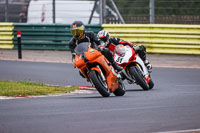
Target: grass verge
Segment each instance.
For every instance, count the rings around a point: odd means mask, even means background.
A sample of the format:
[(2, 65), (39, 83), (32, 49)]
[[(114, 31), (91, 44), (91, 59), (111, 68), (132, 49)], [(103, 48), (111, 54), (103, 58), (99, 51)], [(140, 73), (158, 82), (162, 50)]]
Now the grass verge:
[(79, 88), (75, 86), (73, 87), (58, 86), (54, 86), (46, 85), (42, 83), (35, 83), (28, 81), (22, 81), (18, 82), (14, 81), (0, 81), (0, 96), (16, 96), (14, 97), (21, 96), (34, 96), (45, 95), (52, 94), (67, 93), (75, 90)]

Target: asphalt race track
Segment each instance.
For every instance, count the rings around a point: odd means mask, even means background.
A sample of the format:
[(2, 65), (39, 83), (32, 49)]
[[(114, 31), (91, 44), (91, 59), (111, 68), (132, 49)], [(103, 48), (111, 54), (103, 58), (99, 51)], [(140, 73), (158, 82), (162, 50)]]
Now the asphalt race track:
[[(184, 130), (200, 129), (200, 69), (182, 68), (153, 68), (152, 76), (155, 83), (153, 90), (147, 91), (143, 91), (138, 85), (129, 85), (125, 82), (127, 90), (125, 96), (121, 97), (117, 97), (113, 96), (106, 98), (101, 97), (98, 93), (88, 94), (53, 96), (49, 97), (26, 98), (8, 99), (0, 99), (0, 133), (141, 133), (158, 132)], [(13, 80), (20, 81), (27, 80), (41, 82), (48, 84), (59, 85), (73, 85), (86, 86), (91, 85), (78, 75), (78, 70), (73, 68), (72, 64), (56, 63), (23, 62), (19, 61), (0, 61), (0, 80)]]

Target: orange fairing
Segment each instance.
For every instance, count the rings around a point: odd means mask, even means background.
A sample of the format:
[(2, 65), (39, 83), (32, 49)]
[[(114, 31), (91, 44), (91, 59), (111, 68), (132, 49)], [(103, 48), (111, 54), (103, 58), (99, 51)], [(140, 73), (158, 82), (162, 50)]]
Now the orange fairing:
[[(102, 53), (94, 49), (90, 48), (87, 50), (90, 52), (85, 52), (86, 59), (87, 58), (90, 62), (91, 63), (97, 63), (104, 68), (106, 75), (105, 74), (106, 78), (107, 84), (109, 88), (110, 88), (112, 92), (117, 88), (118, 88), (118, 84), (117, 75), (113, 68), (107, 64), (109, 63), (108, 60), (101, 54)], [(91, 69), (95, 70), (94, 69), (98, 71), (96, 72), (101, 72), (98, 67), (94, 67)], [(113, 74), (115, 73), (116, 75)]]
[(80, 68), (85, 66), (86, 68), (86, 65), (84, 61), (81, 57), (82, 56), (75, 55), (74, 65), (80, 69)]
[[(100, 63), (101, 65), (104, 69), (106, 73), (106, 76), (105, 74), (107, 84), (111, 91), (112, 92), (113, 92), (118, 88), (118, 84), (117, 75), (113, 68), (110, 66), (108, 64), (107, 60), (101, 60), (100, 58), (106, 58), (104, 56), (100, 56), (102, 57), (98, 58), (102, 61), (97, 63)], [(97, 67), (93, 67), (92, 69), (91, 67), (91, 70), (95, 70), (100, 74), (101, 74), (101, 70)], [(103, 63), (104, 65), (103, 67), (102, 65)]]
[[(111, 92), (113, 92), (118, 88), (118, 84), (117, 75), (112, 66), (108, 65), (109, 62), (107, 60), (99, 51), (94, 49), (90, 47), (88, 49), (88, 52), (84, 52), (84, 55), (88, 61), (89, 64), (94, 64), (96, 63), (103, 68), (105, 69), (101, 71), (102, 70), (98, 69), (100, 68), (95, 66), (91, 68), (91, 70), (95, 70), (99, 73), (103, 72), (106, 79), (107, 84)], [(81, 56), (83, 55), (78, 56), (77, 54), (75, 57), (74, 64), (87, 79), (89, 80), (89, 75), (88, 77), (89, 72), (86, 68), (88, 67), (83, 58)]]
[[(111, 92), (113, 92), (118, 88), (118, 84), (117, 75), (114, 75), (112, 71), (113, 71), (115, 70), (111, 67), (110, 70), (111, 70), (109, 74), (107, 76), (107, 78), (106, 76), (108, 86), (111, 90)], [(110, 66), (109, 65), (109, 67), (110, 67)], [(112, 69), (113, 69), (113, 70), (112, 70)]]
[(88, 80), (89, 82), (89, 78), (87, 74), (86, 72), (85, 74), (85, 71), (86, 65), (84, 61), (81, 57), (82, 56), (75, 55), (74, 65), (80, 70), (80, 71)]

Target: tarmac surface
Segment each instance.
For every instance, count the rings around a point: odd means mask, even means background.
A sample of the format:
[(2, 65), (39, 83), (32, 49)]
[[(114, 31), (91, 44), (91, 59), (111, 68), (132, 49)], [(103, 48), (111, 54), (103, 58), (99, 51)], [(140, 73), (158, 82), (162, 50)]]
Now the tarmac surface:
[[(22, 50), (22, 59), (18, 59), (18, 51), (16, 50), (5, 50), (0, 49), (0, 60), (15, 60), (21, 61), (42, 62), (46, 62), (65, 63), (72, 63), (71, 58), (71, 53), (68, 51), (64, 51), (44, 50)], [(147, 58), (153, 66), (154, 67), (163, 67), (182, 68), (200, 68), (200, 55), (188, 55), (168, 54), (147, 54)]]
[[(186, 70), (169, 69), (174, 71), (165, 73), (163, 78), (158, 78), (157, 85), (158, 91), (154, 91), (135, 93), (135, 91), (131, 91), (127, 93), (127, 97), (104, 99), (95, 98), (96, 95), (92, 97), (79, 96), (78, 98), (61, 96), (63, 97), (36, 99), (27, 99), (7, 101), (7, 100), (2, 102), (3, 111), (0, 113), (3, 120), (5, 120), (2, 130), (6, 130), (23, 133), (24, 132), (54, 132), (54, 128), (58, 132), (69, 131), (75, 131), (79, 132), (84, 129), (91, 129), (86, 126), (88, 125), (97, 131), (106, 127), (111, 131), (113, 122), (122, 123), (128, 121), (132, 124), (130, 125), (125, 123), (126, 130), (117, 125), (118, 132), (126, 132), (127, 129), (132, 129), (137, 126), (136, 130), (152, 131), (154, 130), (161, 131), (162, 126), (164, 131), (169, 129), (169, 132), (159, 132), (162, 133), (200, 133), (200, 129), (196, 129), (194, 125), (199, 123), (198, 119), (199, 113), (198, 107), (199, 103), (198, 75), (199, 69), (184, 69)], [(0, 60), (11, 60), (19, 61), (41, 62), (71, 63), (71, 54), (69, 51), (25, 50), (22, 51), (22, 59), (18, 59), (18, 50), (0, 50)], [(148, 59), (154, 67), (192, 68), (200, 68), (200, 55), (191, 55), (147, 54)], [(94, 105), (102, 105), (105, 107), (101, 109), (97, 106), (91, 112), (91, 103)], [(169, 127), (173, 127), (173, 130), (186, 129), (192, 129), (194, 130), (170, 131)], [(155, 76), (159, 77), (161, 71), (155, 71)], [(179, 78), (180, 75), (188, 75), (190, 77), (183, 78)], [(127, 114), (132, 114), (125, 117), (118, 117), (124, 115), (124, 110)], [(191, 75), (190, 71), (195, 71), (195, 76)], [(62, 123), (66, 118), (70, 119), (72, 120)], [(98, 127), (100, 122), (104, 123), (102, 127)], [(92, 113), (91, 117), (86, 117), (88, 113)], [(105, 111), (104, 118), (98, 114), (103, 114)], [(53, 64), (51, 67), (55, 65), (66, 65), (64, 64)], [(2, 67), (4, 61), (1, 61), (0, 66)], [(78, 120), (74, 119), (74, 112)], [(63, 79), (60, 74), (58, 72), (59, 78)], [(78, 121), (85, 124), (76, 124)], [(176, 114), (177, 110), (181, 110), (182, 111)], [(98, 121), (93, 122), (93, 117)], [(135, 118), (139, 124), (135, 123)], [(12, 65), (13, 68), (17, 66), (16, 65)], [(155, 68), (159, 70), (164, 68)], [(175, 75), (170, 78), (167, 77), (173, 75)], [(23, 67), (30, 68), (24, 65), (23, 65)], [(161, 115), (163, 119), (159, 119)], [(25, 62), (21, 63), (24, 64), (28, 64)], [(52, 71), (51, 74), (57, 71)], [(81, 110), (80, 113), (76, 110)], [(57, 124), (61, 121), (62, 124)], [(186, 86), (182, 83), (188, 84)], [(143, 99), (145, 97), (149, 100)], [(75, 105), (82, 105), (80, 106), (73, 106)], [(159, 124), (155, 126), (156, 122)], [(37, 128), (33, 127), (35, 124)], [(162, 82), (168, 80), (168, 82)], [(191, 111), (193, 115), (190, 115)], [(31, 121), (31, 123), (25, 120)], [(7, 69), (8, 65), (5, 66)], [(172, 121), (176, 123), (171, 123)], [(19, 71), (13, 70), (17, 72)], [(12, 126), (12, 128), (8, 127)], [(45, 64), (47, 63), (40, 63)]]

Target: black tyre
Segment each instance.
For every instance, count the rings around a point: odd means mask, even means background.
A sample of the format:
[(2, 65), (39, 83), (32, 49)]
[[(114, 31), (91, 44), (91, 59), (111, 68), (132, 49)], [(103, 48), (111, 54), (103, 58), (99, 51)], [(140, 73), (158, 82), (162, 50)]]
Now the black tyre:
[(89, 75), (90, 78), (93, 84), (99, 93), (104, 97), (109, 97), (110, 95), (110, 91), (108, 87), (107, 88), (107, 83), (105, 83), (105, 80), (104, 82), (101, 76), (97, 71), (94, 70), (90, 72)]
[(148, 84), (149, 85), (149, 89), (152, 89), (154, 87), (154, 83), (152, 79), (150, 77), (150, 80)]
[(113, 93), (117, 96), (123, 96), (125, 93), (125, 87), (123, 83), (122, 79), (119, 80), (119, 85), (118, 89), (116, 89)]
[(144, 90), (149, 90), (149, 86), (144, 77), (141, 71), (138, 67), (139, 66), (131, 66), (129, 70), (130, 70), (130, 74), (134, 77), (136, 81), (143, 89)]

